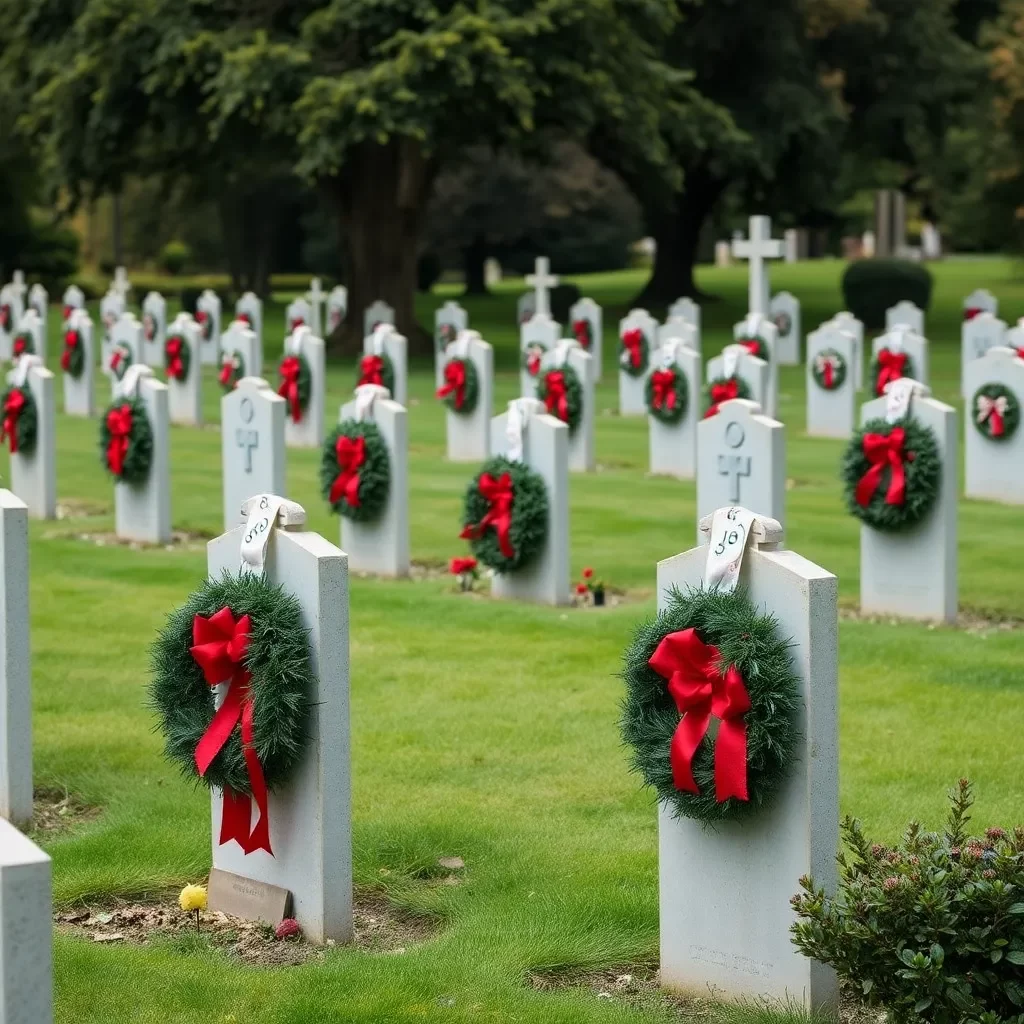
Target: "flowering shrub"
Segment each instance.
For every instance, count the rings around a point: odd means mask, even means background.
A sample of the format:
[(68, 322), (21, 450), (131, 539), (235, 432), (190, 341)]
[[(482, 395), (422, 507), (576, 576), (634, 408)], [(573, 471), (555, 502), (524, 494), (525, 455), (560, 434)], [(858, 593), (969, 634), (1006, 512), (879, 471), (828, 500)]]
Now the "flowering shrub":
[(1024, 1024), (1024, 826), (1009, 832), (991, 827), (982, 836), (969, 836), (966, 829), (973, 800), (968, 780), (962, 780), (950, 796), (952, 805), (945, 834), (930, 833), (912, 822), (900, 844), (891, 847), (868, 841), (857, 820), (846, 819), (841, 830), (849, 852), (839, 855), (840, 877), (837, 895), (831, 899), (807, 877), (792, 902), (799, 918), (792, 928), (794, 944), (807, 956), (832, 966), (841, 977), (856, 985), (870, 1003), (883, 1005), (894, 1022)]

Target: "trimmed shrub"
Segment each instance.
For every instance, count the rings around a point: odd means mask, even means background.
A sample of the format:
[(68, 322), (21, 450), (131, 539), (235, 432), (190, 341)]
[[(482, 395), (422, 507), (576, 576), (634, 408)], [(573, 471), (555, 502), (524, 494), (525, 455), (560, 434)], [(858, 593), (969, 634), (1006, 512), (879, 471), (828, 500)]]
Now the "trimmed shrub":
[(929, 306), (933, 283), (931, 273), (921, 264), (895, 259), (863, 259), (851, 263), (843, 275), (842, 288), (846, 308), (862, 321), (867, 329), (878, 329), (885, 326), (886, 310), (903, 300), (909, 300), (925, 311)]
[(169, 275), (176, 276), (182, 272), (191, 260), (191, 248), (186, 244), (179, 241), (171, 241), (166, 244), (161, 251), (159, 259), (160, 265)]

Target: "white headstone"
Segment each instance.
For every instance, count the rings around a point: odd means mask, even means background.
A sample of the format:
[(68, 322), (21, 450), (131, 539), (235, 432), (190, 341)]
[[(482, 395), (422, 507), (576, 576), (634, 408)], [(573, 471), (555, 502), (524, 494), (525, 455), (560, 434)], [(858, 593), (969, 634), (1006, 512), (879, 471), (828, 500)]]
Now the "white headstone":
[(533, 398), (536, 392), (536, 381), (543, 355), (555, 345), (561, 336), (561, 326), (547, 314), (536, 314), (520, 325), (520, 397)]
[(33, 807), (31, 676), (30, 649), (28, 534), (28, 509), (24, 501), (9, 490), (0, 489), (0, 584), (3, 588), (4, 599), (0, 606), (0, 817), (20, 826), (31, 822)]
[(12, 354), (13, 341), (24, 312), (24, 302), (21, 294), (11, 283), (0, 288), (0, 361), (10, 361)]
[[(808, 336), (806, 376), (807, 402), (806, 417), (807, 435), (820, 437), (849, 438), (855, 429), (857, 408), (854, 369), (856, 344), (854, 335), (830, 322)], [(836, 383), (840, 376), (843, 362), (846, 371), (840, 383)], [(819, 384), (815, 376), (816, 371), (823, 383)]]
[(189, 313), (179, 313), (171, 325), (165, 341), (165, 348), (174, 338), (180, 338), (188, 347), (190, 356), (185, 379), (180, 381), (167, 373), (168, 405), (171, 422), (180, 425), (200, 425), (202, 421), (202, 368), (200, 360), (200, 330)]
[[(653, 374), (678, 366), (686, 379), (686, 409), (681, 419), (674, 423), (667, 423), (649, 415), (649, 444), (650, 470), (652, 474), (673, 476), (682, 479), (694, 479), (697, 465), (697, 425), (703, 413), (701, 406), (701, 356), (678, 337), (662, 340), (653, 357)], [(694, 330), (692, 325), (686, 325), (690, 332)]]
[(311, 281), (309, 290), (306, 295), (310, 308), (310, 327), (315, 335), (323, 337), (323, 310), (327, 297), (322, 288), (321, 280), (315, 276)]
[(848, 311), (841, 311), (832, 318), (825, 326), (835, 326), (853, 335), (855, 343), (855, 362), (854, 371), (855, 386), (858, 391), (862, 390), (865, 385), (864, 332), (864, 323)]
[(65, 321), (69, 320), (74, 310), (85, 308), (85, 299), (84, 292), (76, 285), (71, 285), (65, 291), (62, 298), (62, 319)]
[(28, 294), (28, 306), (37, 312), (43, 325), (43, 333), (44, 337), (48, 337), (48, 324), (49, 296), (45, 287), (41, 284), (37, 282), (30, 287)]
[(732, 265), (732, 258), (731, 243), (727, 240), (720, 240), (715, 243), (714, 254), (714, 263), (717, 268), (724, 268)]
[(668, 309), (667, 322), (679, 318), (693, 326), (698, 339), (701, 335), (702, 323), (701, 306), (689, 297), (683, 297), (676, 300)]
[(784, 230), (784, 263), (796, 263), (799, 259), (799, 233), (797, 229), (792, 228)]
[(776, 327), (778, 335), (777, 350), (779, 366), (799, 365), (801, 361), (801, 306), (799, 300), (789, 292), (781, 292), (772, 297), (770, 304), (770, 318)]
[(592, 356), (591, 367), (595, 382), (599, 382), (602, 375), (603, 327), (603, 312), (601, 306), (591, 298), (585, 297), (574, 303), (569, 312), (570, 330), (583, 349)]
[(879, 358), (879, 354), (884, 348), (893, 353), (904, 353), (909, 357), (913, 372), (903, 374), (927, 385), (929, 380), (929, 346), (927, 340), (917, 332), (903, 325), (889, 330), (885, 334), (877, 336), (872, 343), (872, 363)]
[[(965, 439), (966, 497), (999, 501), (1011, 504), (1024, 504), (1024, 475), (1020, 472), (1024, 464), (1024, 423), (1019, 423), (1013, 432), (1006, 431), (1006, 396), (979, 395), (979, 390), (988, 385), (1000, 385), (1012, 394), (1020, 407), (1024, 407), (1024, 360), (1014, 349), (995, 347), (988, 349), (982, 357), (971, 361), (965, 369)], [(994, 436), (989, 438), (978, 428), (982, 423)]]
[(757, 338), (763, 343), (769, 354), (767, 361), (769, 382), (767, 393), (761, 398), (757, 399), (767, 414), (773, 417), (778, 414), (778, 386), (779, 370), (778, 331), (775, 324), (767, 315), (749, 314), (745, 319), (734, 325), (734, 337), (738, 343), (743, 338)]
[(284, 358), (301, 355), (308, 361), (311, 377), (310, 398), (305, 410), (300, 410), (291, 403), (286, 381), (279, 384), (278, 391), (289, 403), (286, 413), (285, 434), (287, 446), (319, 448), (323, 444), (325, 407), (325, 352), (323, 339), (316, 337), (307, 327), (300, 327), (284, 341)]
[(26, 503), (30, 516), (37, 519), (55, 519), (57, 500), (56, 471), (56, 418), (54, 376), (43, 364), (38, 355), (23, 355), (7, 377), (7, 384), (27, 390), (34, 401), (37, 419), (36, 445), (29, 451), (20, 450), (11, 452), (10, 461), (11, 490)]
[[(94, 414), (94, 380), (95, 356), (93, 324), (84, 308), (72, 307), (71, 318), (64, 323), (64, 340), (61, 361), (63, 381), (64, 411), (66, 415), (90, 417)], [(83, 352), (82, 371), (76, 379), (64, 368), (66, 364), (65, 355), (69, 350), (68, 342), (70, 336), (74, 336), (74, 347), (81, 346)]]
[(450, 408), (446, 408), (447, 459), (454, 462), (480, 462), (488, 457), (490, 449), (490, 427), (493, 410), (494, 377), (493, 364), (493, 349), (491, 345), (483, 341), (476, 331), (465, 331), (445, 350), (446, 361), (455, 358), (469, 360), (475, 369), (478, 383), (478, 396), (473, 412), (459, 414)]
[(262, 345), (263, 335), (263, 301), (254, 293), (250, 291), (245, 293), (236, 301), (235, 312), (235, 319), (242, 319), (256, 334)]
[[(159, 292), (151, 291), (145, 296), (142, 306), (143, 348), (143, 361), (146, 365), (156, 368), (162, 368), (164, 361), (164, 343), (167, 332), (167, 304), (165, 299)], [(197, 349), (195, 356), (198, 363), (200, 357)]]
[(1004, 338), (1003, 345), (1019, 352), (1024, 349), (1024, 317), (1018, 319), (1016, 323), (1013, 327), (1008, 329)]
[(237, 355), (241, 357), (245, 376), (260, 377), (263, 370), (263, 353), (260, 338), (242, 321), (234, 320), (220, 338), (222, 367), (224, 359)]
[(382, 324), (395, 325), (395, 312), (392, 306), (382, 300), (375, 300), (364, 312), (364, 327), (363, 334), (364, 338), (370, 336), (376, 327)]
[[(926, 387), (915, 385), (909, 415), (934, 432), (942, 461), (942, 478), (934, 506), (924, 519), (908, 530), (893, 533), (877, 531), (865, 525), (861, 526), (860, 594), (862, 612), (869, 614), (887, 614), (916, 619), (955, 621), (957, 614), (957, 515), (958, 465), (956, 413), (952, 407), (930, 398)], [(861, 407), (861, 425), (886, 415), (888, 398), (880, 397), (867, 402)]]
[(153, 437), (153, 452), (149, 472), (145, 480), (133, 484), (119, 479), (114, 483), (115, 501), (115, 528), (117, 536), (125, 539), (164, 545), (171, 540), (171, 496), (169, 454), (169, 415), (167, 386), (153, 377), (151, 368), (138, 364), (130, 369), (115, 391), (114, 402), (120, 397), (138, 397), (145, 407)]
[[(838, 837), (838, 638), (836, 577), (793, 551), (782, 549), (783, 534), (779, 524), (758, 516), (754, 521), (739, 578), (758, 611), (775, 617), (779, 634), (791, 643), (791, 659), (803, 693), (795, 729), (800, 738), (794, 763), (774, 802), (756, 817), (706, 828), (693, 821), (674, 817), (664, 804), (659, 809), (660, 982), (664, 987), (714, 993), (727, 999), (802, 1006), (806, 1011), (837, 1013), (838, 985), (833, 971), (799, 954), (790, 939), (792, 880), (809, 874), (830, 893), (835, 890)], [(702, 584), (708, 553), (706, 533), (701, 546), (658, 563), (659, 610), (666, 608), (671, 588), (685, 590)]]
[(443, 383), (443, 368), (446, 361), (446, 348), (458, 338), (459, 333), (468, 329), (468, 313), (457, 301), (449, 300), (435, 311), (434, 345), (435, 361), (435, 385), (440, 388)]
[(406, 408), (387, 397), (386, 389), (371, 385), (357, 388), (355, 400), (341, 406), (339, 422), (357, 418), (376, 424), (388, 450), (390, 466), (390, 482), (386, 504), (379, 517), (369, 522), (357, 522), (341, 516), (341, 544), (348, 554), (351, 570), (391, 577), (407, 577), (410, 569), (410, 539), (408, 493), (408, 426)]
[(526, 323), (535, 315), (536, 311), (535, 307), (536, 299), (534, 292), (530, 291), (521, 295), (517, 301), (517, 320), (518, 324), (522, 325)]
[(658, 329), (658, 345), (663, 346), (672, 341), (678, 341), (699, 355), (702, 353), (702, 345), (700, 333), (692, 324), (681, 317), (675, 316), (666, 320)]
[(115, 271), (114, 278), (110, 286), (110, 290), (120, 294), (126, 302), (132, 289), (132, 286), (128, 278), (127, 271), (124, 266), (116, 266)]
[[(219, 845), (222, 798), (216, 789), (211, 796), (213, 867), (291, 891), (292, 914), (309, 940), (321, 944), (331, 939), (342, 944), (352, 939), (352, 864), (349, 694), (349, 568), (346, 554), (315, 532), (305, 530), (305, 512), (291, 501), (282, 508), (282, 516), (292, 524), (271, 529), (265, 561), (267, 579), (293, 596), (300, 604), (303, 626), (309, 631), (315, 692), (310, 695), (307, 753), (285, 786), (269, 793), (268, 812), (272, 856), (260, 849), (246, 855), (235, 841)], [(242, 526), (210, 542), (208, 549), (208, 572), (212, 577), (239, 572)]]
[[(593, 372), (591, 365), (593, 357), (582, 348), (575, 339), (561, 339), (545, 357), (541, 369), (541, 380), (548, 371), (558, 370), (567, 366), (574, 371), (580, 382), (582, 393), (582, 406), (580, 420), (575, 430), (570, 429), (568, 445), (568, 465), (571, 472), (592, 472), (596, 470), (596, 456), (594, 431), (595, 417), (595, 402)], [(557, 418), (557, 406), (553, 405), (547, 412)]]
[[(47, 339), (45, 325), (37, 310), (30, 306), (26, 309), (19, 322), (12, 349), (12, 358), (16, 361), (20, 354), (37, 354), (45, 365), (47, 358)], [(18, 338), (26, 335), (29, 340), (26, 352), (19, 352)]]
[[(650, 373), (653, 354), (658, 342), (658, 322), (644, 309), (633, 309), (619, 323), (617, 352), (619, 405), (619, 412), (621, 416), (646, 415), (645, 389), (647, 377)], [(633, 350), (626, 342), (630, 339), (636, 339), (638, 330), (646, 345), (646, 366), (636, 375), (627, 371), (626, 366), (635, 366)], [(637, 355), (643, 361), (643, 344)]]
[(963, 321), (961, 329), (961, 393), (965, 398), (974, 392), (968, 392), (966, 375), (969, 364), (982, 357), (991, 348), (1006, 344), (1007, 324), (989, 312), (981, 312), (970, 319)]
[(503, 274), (500, 262), (494, 258), (489, 258), (485, 260), (484, 271), (485, 285), (489, 288), (494, 287), (501, 283)]
[[(195, 319), (199, 327), (201, 352), (199, 361), (203, 365), (216, 364), (219, 360), (218, 354), (221, 346), (222, 320), (222, 305), (220, 297), (210, 289), (206, 289), (201, 294), (196, 304)], [(212, 360), (209, 354), (212, 349), (213, 355)]]
[(312, 330), (313, 311), (310, 303), (304, 296), (295, 299), (287, 306), (285, 320), (286, 332), (289, 333), (300, 326), (308, 326)]
[(285, 437), (286, 401), (272, 390), (264, 379), (247, 375), (239, 381), (237, 387), (221, 398), (221, 421), (224, 524), (226, 531), (237, 525), (243, 501), (255, 495), (267, 493), (283, 496), (286, 492), (286, 464)]
[(994, 316), (998, 316), (998, 300), (995, 295), (986, 289), (977, 289), (965, 298), (963, 302), (965, 320), (980, 313), (988, 313)]
[(697, 427), (698, 460), (696, 492), (697, 522), (718, 508), (730, 505), (741, 505), (784, 524), (786, 477), (785, 430), (783, 424), (762, 414), (761, 407), (754, 401), (735, 399), (722, 403), (716, 415), (702, 419)]
[(534, 274), (525, 276), (525, 283), (534, 289), (534, 314), (544, 313), (551, 315), (549, 290), (559, 285), (559, 277), (550, 273), (549, 258), (537, 256), (535, 260)]
[(771, 238), (771, 221), (768, 216), (750, 216), (749, 223), (749, 236), (748, 240), (734, 239), (732, 246), (732, 255), (737, 258), (749, 260), (748, 312), (767, 315), (770, 292), (769, 274), (765, 259), (779, 259), (784, 255), (782, 242)]
[(912, 302), (908, 300), (902, 300), (886, 311), (886, 330), (890, 331), (897, 327), (904, 326), (908, 327), (916, 333), (925, 336), (924, 321), (924, 312)]
[(0, 1024), (53, 1024), (52, 879), (50, 858), (11, 824), (0, 819)]
[(332, 288), (327, 300), (327, 333), (333, 333), (345, 321), (347, 310), (348, 292), (344, 286), (339, 285)]
[(109, 358), (110, 351), (114, 343), (113, 338), (113, 332), (118, 322), (126, 312), (125, 296), (117, 292), (108, 292), (101, 301), (100, 312), (103, 334), (101, 345), (101, 357), (103, 365), (106, 366)]
[(509, 433), (510, 418), (523, 428), (514, 432), (521, 445), (521, 461), (540, 475), (546, 485), (548, 505), (548, 519), (545, 543), (533, 561), (516, 572), (507, 574), (495, 573), (492, 580), (492, 595), (497, 598), (529, 601), (551, 605), (567, 605), (570, 599), (569, 569), (570, 557), (568, 482), (568, 427), (559, 420), (546, 414), (543, 403), (531, 398), (520, 398), (509, 403), (509, 411), (494, 418), (491, 427), (491, 455), (512, 457)]
[(408, 346), (407, 339), (396, 331), (393, 325), (381, 323), (377, 326), (371, 335), (365, 338), (363, 348), (364, 356), (375, 355), (386, 355), (391, 361), (394, 373), (394, 385), (392, 399), (404, 407), (408, 402)]
[(709, 386), (714, 380), (737, 378), (745, 384), (750, 394), (750, 399), (764, 409), (770, 390), (770, 372), (768, 363), (752, 355), (743, 346), (731, 345), (709, 361), (706, 367), (706, 381)]
[(142, 364), (142, 325), (131, 310), (121, 314), (109, 332), (109, 343), (104, 360), (104, 369), (110, 381), (112, 393), (116, 392), (118, 384), (128, 366)]

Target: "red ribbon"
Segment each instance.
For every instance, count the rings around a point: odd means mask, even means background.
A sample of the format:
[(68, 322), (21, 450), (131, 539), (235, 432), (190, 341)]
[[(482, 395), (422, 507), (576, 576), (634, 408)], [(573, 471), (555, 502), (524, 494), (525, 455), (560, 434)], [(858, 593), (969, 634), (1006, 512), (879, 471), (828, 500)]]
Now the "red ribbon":
[(638, 328), (634, 328), (624, 332), (621, 338), (623, 348), (628, 351), (629, 355), (630, 363), (633, 369), (639, 369), (642, 364), (642, 346), (644, 338), (642, 330)]
[(8, 440), (11, 454), (18, 452), (17, 429), (17, 423), (20, 415), (26, 403), (26, 397), (20, 388), (15, 387), (11, 389), (4, 403), (2, 427), (0, 431), (0, 444), (4, 439)]
[(575, 337), (580, 346), (587, 350), (590, 346), (590, 322), (586, 318), (573, 321), (573, 329)]
[(454, 406), (455, 410), (461, 410), (465, 401), (466, 369), (464, 362), (460, 359), (452, 359), (445, 364), (443, 374), (445, 383), (436, 393), (436, 398), (443, 399), (454, 393)]
[(710, 389), (711, 404), (704, 417), (709, 418), (718, 414), (720, 403), (739, 397), (739, 388), (738, 381), (734, 378), (730, 378), (723, 383), (713, 384)]
[(166, 340), (165, 347), (165, 356), (167, 360), (167, 372), (169, 377), (180, 381), (184, 376), (184, 368), (181, 356), (183, 345), (182, 339), (176, 335)]
[(762, 350), (762, 342), (757, 338), (740, 338), (737, 343), (745, 349), (750, 354), (755, 357), (763, 359)]
[(80, 337), (77, 331), (73, 330), (65, 331), (64, 338), (64, 349), (61, 356), (61, 367), (67, 373), (70, 369), (71, 358), (73, 351), (80, 343)]
[(677, 400), (676, 391), (676, 372), (670, 369), (660, 369), (653, 372), (651, 376), (652, 390), (652, 404), (655, 409), (660, 410), (666, 405), (670, 412), (675, 409)]
[(981, 313), (983, 309), (976, 307), (970, 307), (965, 309), (963, 317), (964, 321), (969, 321), (973, 319)]
[(370, 384), (384, 386), (383, 379), (384, 360), (382, 356), (371, 354), (363, 357), (360, 364), (360, 374), (359, 385)]
[(490, 525), (496, 530), (501, 551), (506, 558), (515, 558), (515, 550), (510, 541), (511, 512), (513, 499), (512, 479), (509, 473), (503, 473), (498, 479), (487, 473), (482, 473), (480, 479), (478, 488), (480, 493), (489, 503), (489, 509), (479, 523), (467, 525), (460, 534), (461, 539), (479, 539)]
[(894, 352), (886, 347), (878, 352), (878, 362), (879, 370), (876, 385), (876, 395), (880, 396), (884, 394), (886, 385), (903, 377), (908, 355), (902, 352)]
[(227, 356), (222, 363), (222, 367), (218, 376), (218, 380), (221, 385), (225, 386), (229, 384), (235, 369), (233, 356)]
[(9, 330), (11, 322), (12, 314), (11, 305), (5, 304), (0, 307), (0, 329), (3, 329), (5, 332)]
[(358, 471), (364, 464), (366, 459), (365, 448), (365, 438), (361, 436), (355, 438), (342, 435), (338, 437), (335, 447), (336, 460), (339, 468), (339, 473), (332, 484), (329, 494), (329, 502), (333, 505), (343, 497), (349, 507), (357, 507), (361, 504), (358, 495), (360, 480)]
[[(207, 684), (214, 686), (227, 681), (229, 685), (224, 700), (196, 747), (195, 760), (200, 776), (204, 775), (212, 762), (228, 741), (236, 725), (241, 724), (242, 748), (253, 797), (225, 788), (223, 792), (222, 821), (219, 844), (237, 841), (246, 855), (261, 849), (272, 855), (269, 832), (268, 793), (262, 768), (254, 747), (253, 710), (249, 686), (252, 677), (243, 663), (249, 647), (251, 620), (247, 614), (236, 620), (231, 609), (225, 606), (209, 618), (197, 614), (193, 621), (193, 645), (189, 651), (202, 670)], [(260, 815), (255, 826), (251, 825), (252, 802), (254, 798)]]
[(196, 311), (194, 319), (201, 329), (201, 334), (204, 339), (209, 337), (210, 328), (211, 326), (208, 313), (204, 311)]
[(693, 759), (709, 727), (712, 715), (721, 720), (714, 748), (716, 801), (720, 803), (730, 798), (748, 800), (747, 773), (747, 727), (743, 716), (750, 710), (751, 706), (743, 678), (734, 664), (722, 672), (719, 667), (721, 656), (717, 648), (702, 641), (693, 627), (666, 635), (648, 662), (651, 668), (667, 681), (668, 689), (682, 717), (671, 740), (670, 757), (674, 783), (677, 789), (695, 794), (701, 792), (692, 774)]
[(826, 389), (832, 389), (834, 380), (834, 362), (830, 359), (826, 359), (823, 364), (823, 375), (824, 385)]
[(15, 338), (12, 349), (12, 353), (13, 357), (18, 358), (26, 352), (27, 348), (27, 344), (24, 338), (20, 335)]
[(69, 305), (64, 305), (62, 312), (63, 320), (65, 321), (69, 320), (75, 308)]
[(288, 401), (291, 418), (296, 423), (300, 422), (302, 415), (298, 389), (298, 379), (301, 365), (298, 357), (291, 355), (285, 357), (279, 365), (278, 371), (282, 381), (277, 392)]
[(871, 465), (858, 483), (855, 492), (855, 498), (859, 505), (866, 507), (880, 484), (885, 467), (891, 467), (891, 477), (885, 500), (889, 505), (903, 505), (905, 498), (905, 472), (904, 459), (910, 454), (904, 452), (905, 432), (904, 428), (896, 427), (888, 435), (872, 433), (864, 435), (861, 449)]
[(304, 318), (300, 317), (295, 317), (290, 322), (290, 330), (293, 331), (298, 327), (305, 324)]
[(128, 450), (132, 425), (132, 413), (131, 406), (127, 403), (108, 411), (106, 419), (106, 424), (110, 437), (106, 453), (107, 466), (115, 476), (121, 476)]
[(535, 350), (529, 350), (526, 367), (527, 371), (530, 376), (536, 376), (539, 372), (543, 356), (542, 352)]
[(251, 328), (252, 326), (252, 321), (251, 316), (247, 313), (238, 313), (236, 316), (236, 320), (242, 322)]
[(116, 371), (122, 359), (122, 352), (118, 349), (115, 348), (111, 353), (110, 360), (110, 367), (111, 371)]
[(545, 395), (544, 399), (547, 412), (555, 416), (563, 422), (568, 422), (568, 407), (566, 383), (564, 373), (560, 370), (552, 370), (547, 373), (544, 380), (545, 390)]

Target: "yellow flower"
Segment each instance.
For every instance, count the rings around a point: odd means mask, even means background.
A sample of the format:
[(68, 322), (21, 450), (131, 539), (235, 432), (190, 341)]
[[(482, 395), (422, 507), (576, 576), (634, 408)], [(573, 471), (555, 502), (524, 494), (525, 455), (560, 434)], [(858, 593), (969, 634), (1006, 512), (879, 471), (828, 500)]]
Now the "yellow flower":
[(205, 886), (197, 885), (186, 885), (181, 891), (178, 900), (180, 906), (182, 910), (188, 912), (205, 910), (207, 906), (207, 891)]

